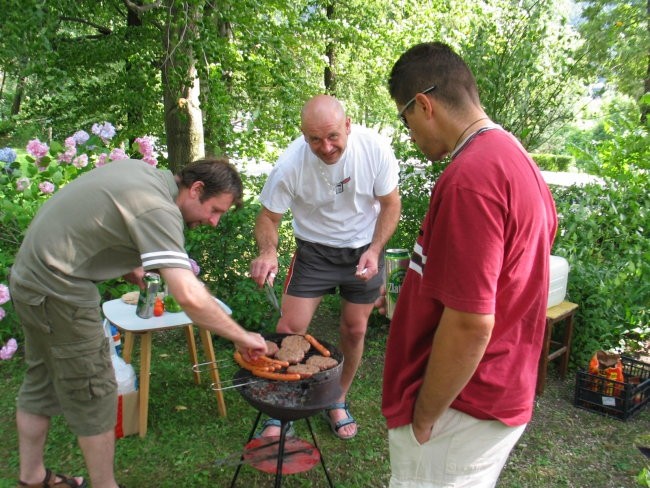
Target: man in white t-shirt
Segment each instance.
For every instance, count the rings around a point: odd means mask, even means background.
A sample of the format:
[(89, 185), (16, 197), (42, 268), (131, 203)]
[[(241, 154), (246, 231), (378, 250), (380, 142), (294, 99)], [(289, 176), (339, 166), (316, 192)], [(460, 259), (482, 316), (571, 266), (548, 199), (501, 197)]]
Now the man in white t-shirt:
[[(303, 136), (293, 141), (278, 160), (259, 197), (262, 207), (256, 223), (255, 234), (260, 254), (251, 264), (251, 276), (260, 287), (268, 280), (272, 282), (278, 271), (278, 228), (284, 213), (291, 209), (297, 248), (287, 274), (282, 302), (282, 315), (277, 325), (277, 331), (283, 333), (304, 334), (323, 296), (338, 289), (341, 297), (340, 347), (345, 359), (341, 379), (342, 394), (338, 401), (324, 411), (334, 434), (343, 439), (353, 438), (357, 432), (357, 425), (350, 413), (346, 397), (362, 357), (367, 322), (383, 281), (383, 248), (395, 230), (400, 216), (401, 205), (398, 189), (399, 166), (388, 141), (372, 130), (351, 124), (341, 104), (336, 98), (326, 95), (317, 95), (304, 105), (301, 115), (301, 128)], [(267, 419), (261, 436), (279, 435), (280, 422), (275, 419)]]

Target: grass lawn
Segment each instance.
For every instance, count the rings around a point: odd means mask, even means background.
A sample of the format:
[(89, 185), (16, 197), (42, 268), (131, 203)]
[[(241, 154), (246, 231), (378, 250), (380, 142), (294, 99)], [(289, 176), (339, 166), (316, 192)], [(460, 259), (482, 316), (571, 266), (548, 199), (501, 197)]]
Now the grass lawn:
[[(129, 488), (183, 487), (228, 487), (235, 470), (233, 458), (237, 459), (255, 419), (256, 411), (234, 390), (225, 391), (228, 414), (226, 418), (219, 417), (207, 375), (202, 385), (193, 384), (184, 335), (180, 330), (154, 334), (148, 432), (146, 437), (131, 436), (117, 441), (116, 454), (117, 481)], [(572, 407), (574, 376), (560, 380), (552, 368), (544, 395), (538, 399), (534, 419), (513, 452), (498, 484), (500, 488), (570, 487), (609, 488), (631, 488), (640, 486), (635, 479), (644, 466), (650, 465), (635, 446), (635, 439), (650, 432), (650, 410), (646, 409), (626, 423)], [(324, 420), (318, 416), (312, 417), (311, 422), (336, 487), (387, 487), (390, 472), (385, 423), (380, 411), (380, 397), (384, 348), (388, 325), (378, 325), (369, 330), (364, 360), (350, 396), (351, 410), (360, 425), (358, 436), (349, 441), (340, 441), (333, 436)], [(15, 398), (24, 369), (20, 351), (11, 361), (0, 361), (0, 388), (6, 393), (0, 397), (0, 428), (4, 438), (0, 446), (0, 488), (13, 487), (18, 473), (17, 437), (14, 420)], [(85, 469), (79, 448), (62, 419), (57, 418), (53, 422), (46, 452), (46, 465), (69, 474), (84, 475)], [(308, 472), (284, 476), (283, 487), (327, 487), (322, 469), (319, 465)], [(325, 309), (315, 318), (312, 334), (336, 343), (336, 319), (330, 310)], [(236, 486), (247, 487), (273, 487), (274, 477), (244, 465)], [(231, 377), (235, 370), (231, 345), (215, 338), (217, 358), (224, 360), (220, 365), (222, 380)], [(296, 436), (310, 440), (305, 421), (296, 421)], [(136, 342), (134, 362), (138, 361)]]

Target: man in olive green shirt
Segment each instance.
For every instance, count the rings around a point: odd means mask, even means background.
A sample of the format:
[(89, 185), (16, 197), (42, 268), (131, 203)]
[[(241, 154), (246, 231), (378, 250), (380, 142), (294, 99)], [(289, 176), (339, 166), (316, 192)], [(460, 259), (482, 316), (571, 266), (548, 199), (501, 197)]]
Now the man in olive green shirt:
[(116, 383), (100, 313), (100, 299), (96, 283), (121, 276), (142, 287), (144, 271), (157, 270), (167, 284), (171, 293), (194, 323), (234, 342), (238, 349), (253, 356), (266, 353), (266, 347), (262, 336), (244, 330), (224, 312), (194, 275), (184, 247), (184, 226), (217, 225), (221, 216), (234, 205), (241, 206), (242, 184), (236, 170), (224, 160), (204, 160), (186, 167), (176, 176), (137, 160), (115, 161), (86, 173), (62, 188), (43, 205), (32, 221), (11, 270), (10, 287), (15, 309), (25, 332), (25, 355), (28, 368), (17, 401), (21, 486), (48, 486), (63, 482), (72, 487), (88, 487), (86, 479), (56, 476), (44, 466), (43, 455), (50, 417), (63, 413), (71, 430), (78, 438), (93, 488), (117, 488), (113, 469), (117, 396)]

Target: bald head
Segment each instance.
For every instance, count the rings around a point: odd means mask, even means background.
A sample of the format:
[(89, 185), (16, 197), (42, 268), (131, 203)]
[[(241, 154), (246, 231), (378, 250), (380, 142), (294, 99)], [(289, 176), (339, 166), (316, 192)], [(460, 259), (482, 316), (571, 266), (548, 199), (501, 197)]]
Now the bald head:
[(341, 157), (345, 150), (347, 142), (347, 137), (350, 133), (350, 121), (347, 117), (341, 103), (334, 97), (327, 95), (317, 95), (305, 103), (301, 113), (301, 129), (305, 139), (314, 154), (327, 164), (335, 164)]
[(336, 98), (329, 95), (317, 95), (306, 102), (301, 112), (301, 127), (334, 123), (344, 120), (346, 116), (343, 106)]

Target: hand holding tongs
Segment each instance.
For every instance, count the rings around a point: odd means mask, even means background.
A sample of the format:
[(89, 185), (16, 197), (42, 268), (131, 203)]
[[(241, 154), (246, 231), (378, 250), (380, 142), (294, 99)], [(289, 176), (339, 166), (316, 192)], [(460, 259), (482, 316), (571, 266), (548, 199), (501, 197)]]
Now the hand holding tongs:
[(281, 306), (276, 295), (275, 290), (271, 282), (272, 279), (276, 277), (274, 273), (270, 273), (265, 281), (264, 286), (265, 292), (268, 300), (276, 311), (282, 316)]

